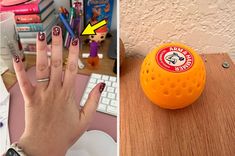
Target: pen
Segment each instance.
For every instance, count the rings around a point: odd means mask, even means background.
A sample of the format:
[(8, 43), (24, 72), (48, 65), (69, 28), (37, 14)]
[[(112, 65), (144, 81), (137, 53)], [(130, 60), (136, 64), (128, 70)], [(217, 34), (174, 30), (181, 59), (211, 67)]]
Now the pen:
[(75, 37), (75, 35), (71, 27), (67, 21), (62, 13), (59, 14), (60, 19), (64, 25), (66, 29), (70, 34), (73, 39)]

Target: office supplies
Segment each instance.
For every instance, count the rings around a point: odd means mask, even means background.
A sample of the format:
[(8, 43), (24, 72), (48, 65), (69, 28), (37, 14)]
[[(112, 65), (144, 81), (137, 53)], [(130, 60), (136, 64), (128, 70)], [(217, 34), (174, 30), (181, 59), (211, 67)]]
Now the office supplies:
[[(74, 20), (75, 12), (74, 8), (70, 8), (69, 21), (69, 23), (72, 29), (73, 29)], [(66, 33), (64, 45), (66, 48), (69, 48), (70, 43), (71, 39), (69, 32), (67, 31)]]
[(68, 31), (72, 38), (76, 37), (75, 36), (75, 35), (71, 27), (67, 21), (66, 20), (63, 14), (61, 13), (60, 12), (59, 17), (61, 21), (64, 25), (67, 31)]
[(72, 0), (72, 2), (71, 7), (75, 8), (75, 12), (76, 16), (74, 23), (75, 21), (75, 24), (74, 31), (77, 36), (80, 36), (82, 29), (83, 31), (84, 23), (84, 1), (82, 0)]
[(86, 131), (75, 143), (71, 148), (67, 151), (66, 156), (105, 156), (103, 155), (112, 156), (116, 156), (117, 154), (117, 143), (113, 140), (111, 136), (110, 136), (106, 133), (102, 131), (96, 130), (92, 130), (90, 131)]
[(11, 51), (10, 47), (8, 46), (8, 42), (11, 42), (12, 47), (17, 51), (17, 54), (20, 50), (18, 46), (18, 37), (17, 33), (15, 29), (15, 24), (14, 13), (10, 12), (0, 12), (0, 27), (1, 31), (0, 36), (0, 55), (1, 59), (8, 68), (9, 70), (14, 72), (13, 64), (12, 60)]
[(118, 91), (117, 84), (117, 78), (113, 76), (98, 74), (92, 73), (88, 82), (84, 93), (82, 99), (80, 103), (81, 106), (84, 106), (85, 103), (91, 90), (92, 90), (95, 85), (101, 82), (105, 82), (106, 84), (106, 86), (104, 90), (101, 95), (101, 96), (97, 110), (98, 111), (115, 116), (117, 116), (117, 106), (118, 108), (117, 95)]

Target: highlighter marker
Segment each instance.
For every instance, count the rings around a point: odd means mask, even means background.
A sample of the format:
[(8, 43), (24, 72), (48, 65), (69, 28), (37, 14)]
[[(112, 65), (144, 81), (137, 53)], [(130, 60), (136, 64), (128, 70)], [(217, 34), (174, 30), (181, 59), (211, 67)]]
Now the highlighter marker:
[(60, 19), (64, 25), (66, 29), (70, 34), (73, 39), (75, 36), (75, 35), (71, 27), (66, 20), (63, 14), (61, 12), (59, 15)]

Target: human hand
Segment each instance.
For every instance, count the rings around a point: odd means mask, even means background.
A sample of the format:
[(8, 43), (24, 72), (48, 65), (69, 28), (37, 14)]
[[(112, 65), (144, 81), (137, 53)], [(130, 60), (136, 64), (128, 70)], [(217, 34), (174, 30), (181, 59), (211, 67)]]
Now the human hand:
[(87, 128), (96, 110), (100, 96), (105, 86), (104, 82), (97, 84), (90, 93), (87, 101), (85, 105), (82, 109), (78, 106), (78, 101), (76, 101), (75, 88), (74, 84), (77, 72), (79, 47), (79, 42), (77, 38), (73, 39), (69, 51), (69, 57), (63, 80), (62, 79), (62, 32), (60, 27), (56, 26), (52, 28), (52, 45), (51, 60), (49, 64), (46, 49), (47, 46), (45, 33), (38, 33), (37, 42), (36, 76), (37, 80), (36, 86), (33, 86), (28, 79), (22, 63), (17, 55), (14, 56), (14, 66), (21, 91), (22, 92), (25, 104), (25, 130), (18, 143), (19, 147), (21, 147), (27, 155), (40, 156), (54, 155), (59, 156), (65, 155), (67, 150), (83, 133)]

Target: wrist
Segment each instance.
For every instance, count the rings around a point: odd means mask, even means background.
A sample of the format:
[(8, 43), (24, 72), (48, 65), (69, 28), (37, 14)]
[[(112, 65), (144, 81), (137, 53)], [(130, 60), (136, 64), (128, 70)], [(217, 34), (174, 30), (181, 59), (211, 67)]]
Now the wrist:
[[(64, 156), (66, 152), (66, 150), (62, 150), (62, 148), (56, 148), (53, 143), (49, 143), (49, 141), (43, 141), (43, 142), (39, 139), (27, 137), (21, 137), (17, 144), (18, 144), (19, 147), (22, 148), (22, 149), (27, 156), (52, 156), (50, 155)], [(47, 139), (50, 140), (50, 138)]]

